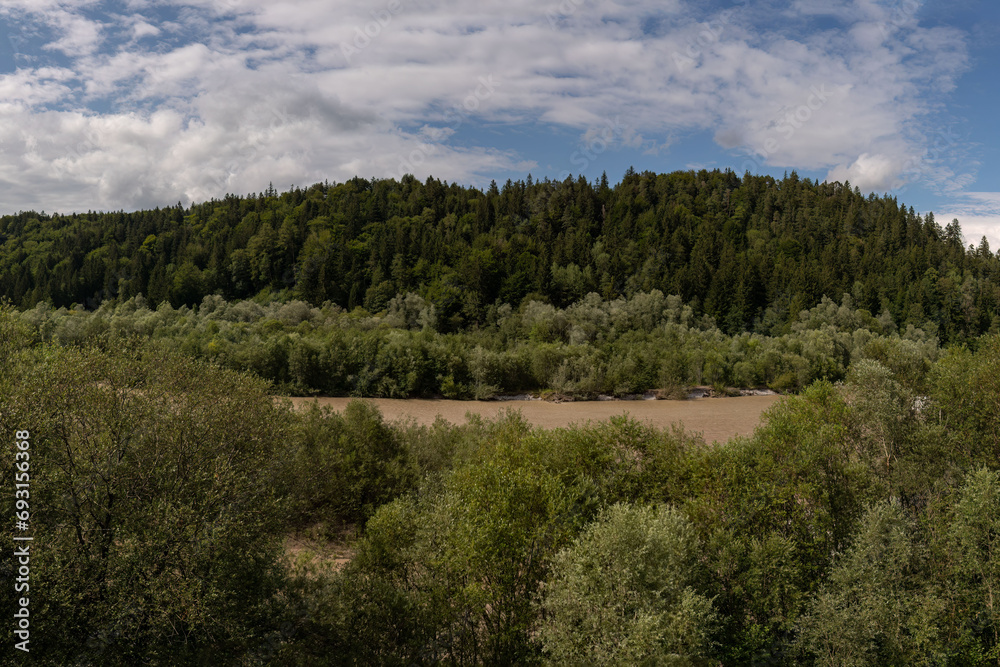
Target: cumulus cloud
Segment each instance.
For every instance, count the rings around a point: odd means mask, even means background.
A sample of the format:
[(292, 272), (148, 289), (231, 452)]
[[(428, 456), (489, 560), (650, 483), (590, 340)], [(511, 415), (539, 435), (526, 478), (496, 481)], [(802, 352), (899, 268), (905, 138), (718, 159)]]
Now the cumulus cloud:
[[(60, 55), (58, 62), (40, 63), (0, 77), (0, 150), (2, 154), (0, 207), (129, 208), (259, 190), (269, 182), (286, 184), (410, 172), (466, 182), (487, 179), (497, 171), (532, 168), (531, 157), (492, 149), (484, 136), (462, 132), (484, 125), (548, 124), (571, 130), (583, 142), (601, 141), (653, 154), (669, 146), (677, 132), (713, 132), (719, 145), (750, 165), (827, 170), (829, 177), (879, 191), (913, 179), (913, 161), (928, 157), (926, 118), (934, 109), (928, 91), (947, 90), (965, 65), (964, 36), (955, 31), (922, 28), (913, 13), (899, 12), (872, 0), (799, 0), (782, 11), (735, 1), (714, 12), (681, 0), (595, 3), (588, 0), (485, 0), (476, 4), (454, 0), (300, 0), (292, 3), (269, 0), (127, 0), (127, 18), (112, 14), (99, 0), (10, 0), (0, 12), (45, 24), (49, 37), (36, 36), (36, 51)], [(817, 17), (841, 22), (837, 28), (811, 26)]]
[(829, 172), (826, 180), (833, 181), (848, 182), (852, 185), (867, 191), (880, 191), (887, 192), (903, 185), (900, 175), (905, 161), (892, 155), (863, 153), (858, 159), (848, 166), (839, 165)]
[(160, 34), (161, 30), (155, 26), (139, 18), (132, 26), (133, 38), (137, 40), (146, 37), (154, 37)]
[(46, 13), (46, 18), (53, 28), (57, 35), (57, 39), (45, 45), (46, 49), (61, 52), (69, 56), (83, 56), (94, 52), (98, 47), (101, 40), (102, 24), (96, 21), (85, 18), (72, 12), (59, 9)]

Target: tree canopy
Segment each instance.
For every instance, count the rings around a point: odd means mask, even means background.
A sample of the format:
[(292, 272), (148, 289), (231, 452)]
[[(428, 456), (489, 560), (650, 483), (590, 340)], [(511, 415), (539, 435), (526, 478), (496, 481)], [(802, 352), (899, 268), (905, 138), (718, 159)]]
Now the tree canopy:
[(889, 317), (898, 325), (936, 323), (943, 343), (995, 330), (1000, 294), (1000, 261), (985, 243), (965, 248), (957, 221), (941, 227), (930, 213), (922, 217), (889, 196), (864, 196), (848, 184), (812, 182), (793, 173), (782, 180), (717, 170), (663, 174), (629, 171), (615, 187), (579, 179), (508, 182), (485, 191), (432, 179), (364, 180), (248, 195), (143, 211), (47, 215), (28, 211), (0, 218), (0, 292), (22, 308), (47, 300), (55, 307), (81, 304), (89, 308), (142, 295), (152, 304), (195, 305), (212, 293), (233, 301), (269, 292), (318, 306), (328, 301), (348, 310), (385, 311), (396, 296), (414, 293), (435, 305), (439, 328), (448, 331), (484, 324), (492, 307), (535, 299), (564, 307), (593, 291), (608, 300), (654, 289), (677, 295), (699, 314), (713, 316), (725, 332), (776, 333), (823, 298), (851, 294), (859, 308)]

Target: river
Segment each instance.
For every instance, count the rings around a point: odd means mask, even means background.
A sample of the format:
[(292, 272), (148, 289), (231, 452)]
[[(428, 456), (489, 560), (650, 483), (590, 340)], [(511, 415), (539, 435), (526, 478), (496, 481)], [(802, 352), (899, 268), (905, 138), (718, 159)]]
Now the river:
[[(422, 424), (431, 424), (440, 414), (445, 420), (458, 424), (465, 423), (469, 412), (491, 419), (507, 408), (519, 410), (527, 421), (541, 428), (560, 428), (592, 420), (601, 421), (617, 415), (627, 414), (661, 429), (679, 421), (689, 431), (701, 433), (707, 442), (724, 442), (737, 435), (749, 435), (760, 422), (762, 413), (783, 397), (775, 395), (680, 400), (577, 401), (557, 403), (537, 400), (465, 401), (441, 399), (368, 399), (377, 405), (388, 421), (411, 418)], [(339, 412), (354, 398), (292, 398), (292, 402), (298, 407), (314, 400)]]

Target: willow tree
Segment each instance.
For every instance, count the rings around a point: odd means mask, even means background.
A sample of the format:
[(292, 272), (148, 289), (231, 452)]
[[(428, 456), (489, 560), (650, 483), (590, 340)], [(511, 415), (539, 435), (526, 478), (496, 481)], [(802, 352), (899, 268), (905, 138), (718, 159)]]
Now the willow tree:
[(8, 353), (0, 375), (0, 432), (30, 431), (32, 563), (31, 599), (32, 627), (44, 640), (32, 645), (32, 655), (47, 664), (207, 664), (271, 651), (268, 632), (275, 629), (275, 604), (283, 581), (279, 566), (280, 504), (273, 493), (272, 466), (286, 414), (275, 408), (263, 382), (173, 355), (118, 341), (114, 351), (44, 346)]

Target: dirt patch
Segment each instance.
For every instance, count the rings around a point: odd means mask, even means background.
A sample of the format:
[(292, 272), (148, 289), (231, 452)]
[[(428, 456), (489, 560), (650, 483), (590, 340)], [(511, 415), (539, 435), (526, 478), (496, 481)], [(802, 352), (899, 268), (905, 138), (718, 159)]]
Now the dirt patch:
[[(469, 413), (492, 419), (506, 409), (519, 410), (527, 421), (541, 428), (558, 428), (593, 421), (602, 421), (614, 416), (626, 414), (662, 429), (680, 421), (688, 431), (701, 433), (707, 442), (724, 442), (737, 435), (749, 435), (759, 423), (763, 412), (780, 400), (780, 395), (707, 398), (689, 400), (579, 401), (557, 403), (537, 400), (491, 401), (469, 401), (422, 399), (368, 399), (377, 405), (387, 420), (412, 418), (421, 424), (431, 424), (439, 415), (448, 421), (457, 424), (465, 423)], [(315, 401), (341, 412), (353, 398), (333, 398), (291, 398), (296, 407)]]
[(354, 557), (353, 542), (332, 541), (318, 538), (299, 535), (293, 535), (286, 538), (284, 544), (284, 552), (287, 564), (298, 572), (307, 576), (316, 576), (320, 573), (332, 570), (339, 570)]

